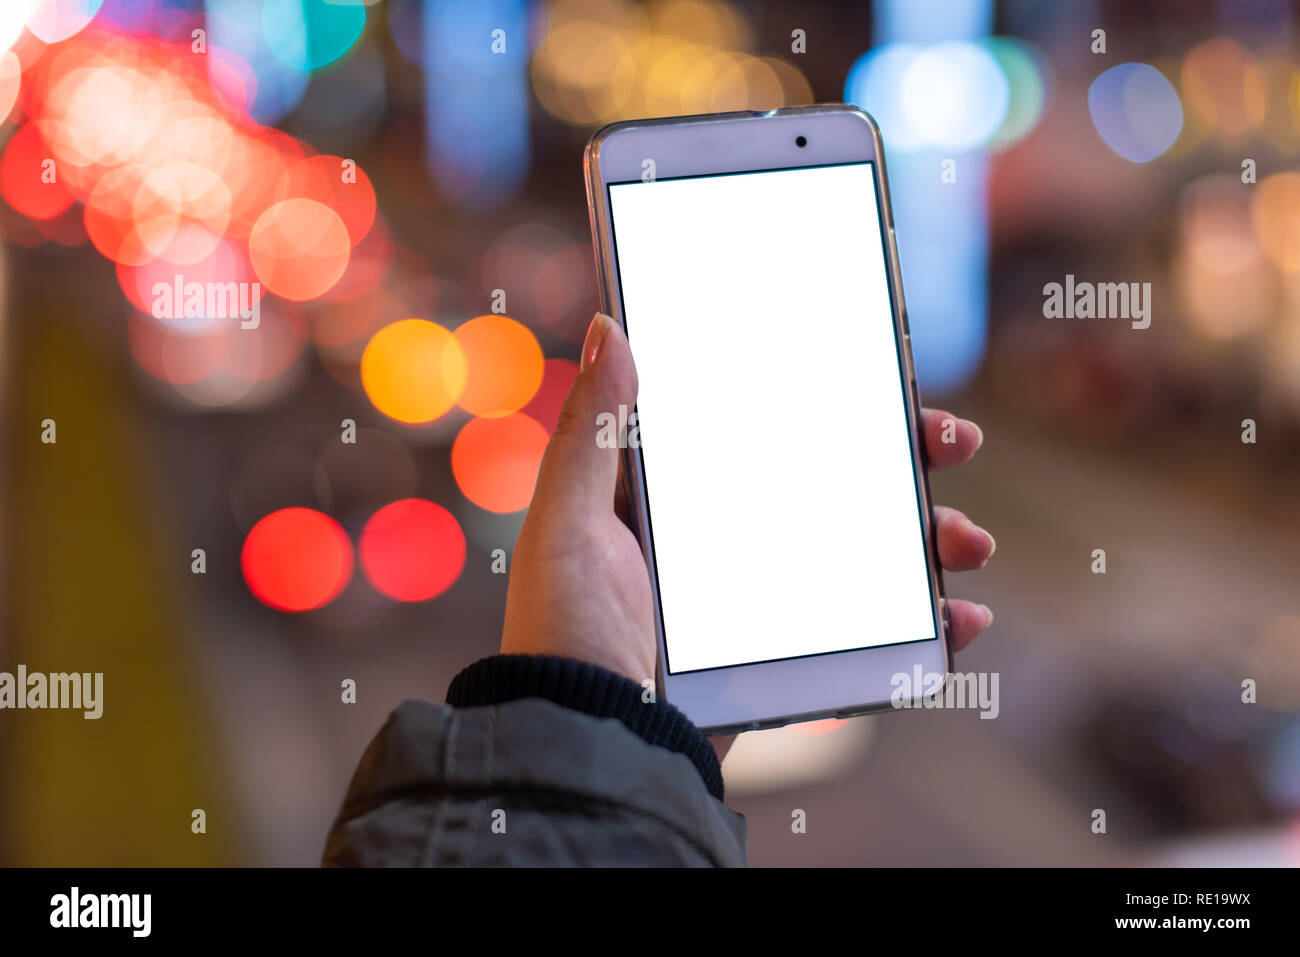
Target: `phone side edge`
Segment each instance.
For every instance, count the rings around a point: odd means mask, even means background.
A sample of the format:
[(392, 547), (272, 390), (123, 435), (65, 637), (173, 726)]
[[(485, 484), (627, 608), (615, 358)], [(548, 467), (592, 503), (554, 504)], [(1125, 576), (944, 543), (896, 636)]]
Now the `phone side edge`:
[[(616, 300), (617, 281), (612, 229), (612, 218), (601, 168), (601, 149), (608, 140), (618, 134), (645, 125), (636, 121), (611, 123), (596, 131), (589, 140), (584, 151), (584, 172), (599, 298), (602, 311), (627, 330), (620, 303)], [(656, 564), (648, 526), (646, 493), (643, 474), (636, 451), (629, 446), (621, 450), (622, 460), (621, 479), (633, 526), (631, 530), (638, 541), (651, 581), (656, 636), (656, 656), (653, 695), (667, 701), (666, 649)]]
[(884, 225), (883, 238), (887, 244), (886, 264), (893, 303), (896, 342), (899, 348), (900, 366), (906, 374), (909, 385), (904, 389), (915, 462), (918, 466), (918, 488), (922, 501), (923, 532), (936, 605), (936, 625), (943, 652), (945, 678), (952, 671), (953, 657), (950, 614), (947, 601), (942, 564), (938, 553), (937, 532), (929, 474), (929, 456), (925, 446), (921, 420), (922, 408), (911, 343), (909, 319), (902, 276), (883, 139), (879, 125), (869, 112), (849, 103), (847, 111), (860, 117), (871, 130), (874, 147), (877, 176), (877, 196)]

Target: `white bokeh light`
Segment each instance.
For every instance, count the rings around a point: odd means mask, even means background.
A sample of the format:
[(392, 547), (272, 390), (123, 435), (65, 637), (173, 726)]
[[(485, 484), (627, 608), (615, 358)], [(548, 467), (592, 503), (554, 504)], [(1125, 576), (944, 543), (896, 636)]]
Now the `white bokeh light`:
[(909, 67), (922, 50), (914, 44), (888, 44), (861, 57), (851, 69), (847, 82), (846, 98), (868, 112), (878, 123), (885, 141), (891, 149), (909, 150), (926, 146), (924, 138), (911, 122), (911, 118), (902, 107), (901, 82)]
[(902, 111), (907, 123), (930, 146), (957, 151), (976, 149), (987, 143), (998, 130), (1006, 117), (1009, 101), (1009, 85), (999, 63), (985, 48), (972, 43), (957, 41), (928, 46), (911, 60), (902, 76), (899, 89)]
[(9, 50), (19, 37), (28, 19), (38, 4), (39, 0), (5, 0), (0, 5), (0, 50)]

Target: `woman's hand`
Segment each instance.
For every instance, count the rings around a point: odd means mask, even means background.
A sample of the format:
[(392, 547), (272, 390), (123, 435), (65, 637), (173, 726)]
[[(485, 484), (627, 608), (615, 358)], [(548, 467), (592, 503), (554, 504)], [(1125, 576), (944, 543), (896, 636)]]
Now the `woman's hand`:
[[(619, 477), (621, 450), (596, 444), (598, 413), (634, 409), (638, 388), (637, 375), (628, 342), (619, 326), (607, 316), (596, 314), (583, 345), (580, 369), (542, 462), (532, 501), (514, 552), (501, 652), (563, 656), (588, 661), (642, 683), (655, 677), (656, 647), (651, 585), (640, 546), (626, 524)], [(955, 509), (935, 505), (938, 552), (943, 567), (953, 572), (982, 568), (996, 548), (991, 536)], [(943, 469), (971, 459), (983, 440), (978, 426), (936, 410), (924, 410), (922, 425), (930, 469)], [(986, 606), (961, 599), (948, 599), (953, 650), (963, 648), (991, 623), (993, 615)]]

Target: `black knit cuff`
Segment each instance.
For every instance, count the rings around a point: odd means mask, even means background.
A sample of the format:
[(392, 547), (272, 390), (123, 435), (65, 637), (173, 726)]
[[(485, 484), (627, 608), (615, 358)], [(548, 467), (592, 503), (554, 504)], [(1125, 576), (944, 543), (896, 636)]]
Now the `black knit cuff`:
[(721, 801), (724, 793), (720, 764), (707, 738), (683, 713), (668, 702), (642, 703), (643, 688), (627, 678), (593, 664), (557, 656), (521, 655), (495, 655), (480, 660), (461, 671), (452, 681), (445, 700), (454, 707), (489, 706), (526, 698), (541, 698), (570, 709), (594, 716), (615, 718), (648, 743), (685, 755), (697, 768), (710, 794)]

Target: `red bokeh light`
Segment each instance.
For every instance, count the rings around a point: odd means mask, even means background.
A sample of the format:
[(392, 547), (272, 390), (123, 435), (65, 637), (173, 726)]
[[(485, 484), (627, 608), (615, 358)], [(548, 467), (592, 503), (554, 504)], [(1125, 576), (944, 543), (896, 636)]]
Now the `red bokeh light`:
[(352, 544), (346, 532), (336, 521), (320, 512), (308, 508), (292, 507), (273, 512), (262, 519), (252, 528), (245, 541), (241, 558), (243, 574), (250, 591), (263, 603), (283, 611), (304, 611), (325, 605), (341, 594), (351, 577), (354, 561)]
[(565, 400), (579, 372), (578, 364), (570, 360), (558, 358), (545, 359), (542, 383), (533, 398), (521, 411), (536, 420), (550, 433), (554, 432)]
[(29, 123), (18, 130), (9, 140), (0, 159), (0, 192), (12, 208), (34, 220), (47, 220), (59, 215), (73, 203), (73, 197), (65, 187), (59, 166), (35, 124)]
[(84, 215), (86, 232), (95, 248), (106, 257), (122, 265), (136, 266), (152, 261), (156, 254), (146, 245), (137, 228), (134, 217), (133, 200), (149, 172), (148, 168), (140, 165), (124, 165), (109, 171), (93, 187), (85, 202)]
[(287, 170), (287, 182), (280, 187), (286, 197), (311, 199), (333, 209), (342, 219), (353, 247), (367, 235), (375, 219), (377, 205), (375, 192), (368, 176), (354, 161), (331, 155), (317, 155), (300, 160)]
[[(317, 155), (292, 135), (258, 124), (245, 110), (257, 83), (251, 66), (234, 53), (213, 48), (206, 57), (194, 57), (187, 23), (205, 22), (178, 12), (159, 38), (130, 33), (107, 18), (50, 47), (30, 37), (0, 60), (0, 111), (27, 118), (0, 154), (0, 193), (18, 217), (0, 209), (0, 230), (9, 240), (33, 246), (47, 240), (71, 246), (88, 241), (115, 264), (119, 282), (131, 303), (147, 313), (159, 306), (168, 321), (187, 318), (192, 283), (225, 290), (235, 283), (242, 300), (267, 291), (293, 303), (317, 298), (340, 286), (340, 298), (354, 298), (379, 286), (393, 261), (392, 239), (377, 225), (376, 196), (369, 177), (350, 158)], [(287, 367), (301, 350), (301, 323), (289, 323), (284, 336), (249, 335), (243, 357), (226, 350), (261, 381), (270, 369)], [(180, 374), (165, 381), (189, 380), (214, 353), (211, 344), (145, 341), (137, 327), (133, 354), (150, 357), (149, 373), (174, 365)], [(186, 309), (166, 308), (155, 287), (184, 280)], [(373, 234), (345, 283), (353, 246)], [(288, 312), (271, 310), (264, 320), (282, 325)], [(281, 339), (293, 348), (266, 351)], [(180, 322), (191, 333), (197, 323)]]
[(411, 498), (395, 502), (381, 509), (372, 516), (362, 531), (359, 548), (361, 565), (365, 576), (379, 592), (401, 601), (413, 602), (427, 600), (442, 594), (459, 578), (465, 564), (467, 547), (465, 537), (456, 519), (447, 509), (427, 500)]

